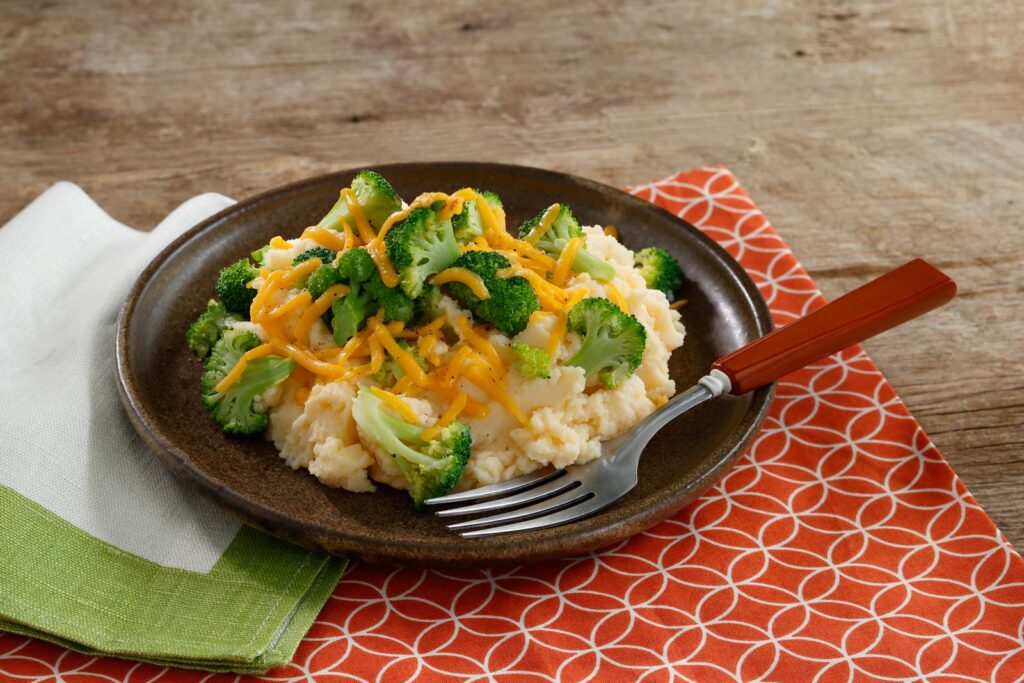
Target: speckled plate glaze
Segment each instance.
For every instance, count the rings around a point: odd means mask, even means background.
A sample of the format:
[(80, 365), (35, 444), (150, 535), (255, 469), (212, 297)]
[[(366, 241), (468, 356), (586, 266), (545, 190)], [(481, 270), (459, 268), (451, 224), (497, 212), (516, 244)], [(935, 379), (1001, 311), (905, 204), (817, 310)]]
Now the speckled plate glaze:
[[(651, 442), (641, 460), (638, 487), (607, 510), (571, 525), (522, 534), (467, 540), (447, 531), (434, 515), (415, 512), (406, 493), (381, 486), (377, 493), (359, 494), (327, 488), (306, 472), (288, 469), (269, 441), (225, 436), (209, 418), (198, 398), (199, 361), (185, 348), (185, 331), (213, 293), (218, 270), (279, 235), (294, 235), (315, 222), (329, 209), (358, 168), (294, 183), (243, 201), (208, 219), (172, 243), (142, 272), (120, 314), (116, 342), (119, 394), (136, 429), (170, 470), (249, 524), (300, 545), (373, 562), (436, 567), (483, 567), (576, 555), (616, 543), (672, 515), (707, 489), (749, 445), (765, 417), (773, 392), (769, 386), (741, 398), (725, 397), (704, 405), (674, 421)], [(615, 224), (624, 243), (633, 249), (660, 244), (679, 259), (686, 277), (680, 296), (690, 300), (681, 313), (687, 332), (685, 345), (673, 354), (669, 368), (679, 390), (694, 384), (714, 359), (770, 331), (770, 315), (753, 282), (731, 256), (696, 228), (662, 209), (611, 187), (562, 173), (504, 164), (445, 162), (375, 166), (408, 199), (423, 191), (471, 186), (496, 190), (508, 210), (508, 225), (515, 226), (555, 201), (570, 204), (582, 224)]]

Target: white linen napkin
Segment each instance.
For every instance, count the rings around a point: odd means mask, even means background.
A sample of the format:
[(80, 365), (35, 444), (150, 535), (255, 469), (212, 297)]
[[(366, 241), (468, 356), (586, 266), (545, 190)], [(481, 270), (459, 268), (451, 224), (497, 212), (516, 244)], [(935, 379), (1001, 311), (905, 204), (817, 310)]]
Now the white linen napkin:
[(122, 409), (115, 387), (114, 334), (117, 313), (138, 273), (166, 245), (194, 224), (235, 203), (223, 195), (207, 193), (184, 202), (149, 233), (136, 231), (111, 218), (75, 184), (56, 183), (0, 229), (0, 482), (88, 533), (123, 550), (168, 567), (207, 573), (236, 535), (240, 523), (204, 499), (198, 498), (172, 476), (137, 436)]

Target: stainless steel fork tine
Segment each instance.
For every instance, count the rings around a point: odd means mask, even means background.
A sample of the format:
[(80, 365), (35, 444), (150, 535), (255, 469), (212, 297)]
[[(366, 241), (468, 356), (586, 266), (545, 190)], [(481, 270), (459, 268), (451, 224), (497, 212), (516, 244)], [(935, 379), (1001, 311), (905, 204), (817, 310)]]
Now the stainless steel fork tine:
[(550, 498), (568, 489), (577, 487), (581, 483), (579, 479), (573, 476), (564, 476), (551, 479), (542, 484), (527, 489), (516, 494), (495, 499), (484, 502), (457, 507), (438, 510), (435, 514), (440, 517), (449, 517), (488, 512), (494, 512)]
[(593, 496), (592, 492), (584, 491), (577, 487), (528, 506), (515, 510), (448, 525), (449, 530), (456, 531), (511, 522), (520, 520), (550, 512), (553, 512), (578, 503)]
[(566, 473), (565, 469), (552, 471), (545, 469), (494, 484), (466, 491), (424, 500), (424, 505), (431, 506), (465, 502), (500, 495), (512, 494), (547, 482), (551, 480), (562, 476)]
[(563, 525), (591, 515), (605, 508), (614, 503), (615, 499), (593, 497), (570, 507), (565, 507), (551, 514), (498, 526), (460, 532), (461, 537), (476, 538), (524, 531), (535, 530)]

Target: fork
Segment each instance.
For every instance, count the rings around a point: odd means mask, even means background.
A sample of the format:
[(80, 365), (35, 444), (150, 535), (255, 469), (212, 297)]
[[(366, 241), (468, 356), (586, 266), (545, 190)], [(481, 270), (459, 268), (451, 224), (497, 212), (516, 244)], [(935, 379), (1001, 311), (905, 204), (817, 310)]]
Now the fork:
[(952, 279), (922, 259), (916, 259), (881, 276), (814, 311), (716, 360), (708, 373), (691, 388), (666, 403), (626, 433), (601, 443), (601, 456), (585, 464), (554, 471), (543, 470), (492, 485), (426, 500), (426, 506), (443, 506), (435, 512), (441, 518), (486, 515), (448, 525), (449, 529), (471, 538), (527, 531), (563, 525), (588, 517), (613, 504), (638, 484), (638, 463), (644, 447), (662, 427), (694, 407), (726, 393), (738, 396), (766, 385), (787, 374), (923, 314), (952, 300), (957, 289)]

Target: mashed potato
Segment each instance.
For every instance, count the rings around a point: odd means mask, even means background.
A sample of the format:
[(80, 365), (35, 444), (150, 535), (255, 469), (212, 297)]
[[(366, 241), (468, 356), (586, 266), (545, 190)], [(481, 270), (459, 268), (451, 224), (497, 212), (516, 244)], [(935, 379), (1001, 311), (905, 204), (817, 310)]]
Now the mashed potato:
[[(555, 355), (550, 378), (527, 380), (515, 371), (508, 374), (508, 393), (528, 419), (529, 427), (524, 427), (509, 412), (494, 404), (484, 418), (459, 418), (473, 430), (473, 451), (458, 488), (470, 488), (514, 477), (548, 465), (562, 467), (591, 460), (600, 455), (600, 442), (628, 430), (676, 392), (668, 371), (669, 354), (683, 343), (684, 329), (664, 293), (649, 289), (633, 264), (633, 253), (598, 227), (585, 227), (587, 250), (614, 266), (617, 274), (611, 285), (648, 332), (642, 363), (634, 375), (614, 389), (587, 393), (583, 369), (556, 364), (570, 357), (580, 345), (576, 334), (567, 334)], [(307, 469), (324, 484), (353, 491), (374, 491), (374, 481), (405, 489), (404, 479), (391, 458), (360, 432), (350, 410), (357, 387), (353, 380), (316, 384), (307, 395), (291, 380), (260, 398), (270, 407), (269, 435), (289, 467)], [(532, 316), (528, 327), (513, 339), (492, 332), (490, 340), (508, 366), (513, 361), (509, 347), (514, 341), (544, 348), (555, 323), (555, 315), (539, 312)], [(425, 426), (436, 422), (448, 404), (430, 391), (425, 391), (406, 401)], [(584, 275), (575, 275), (565, 288), (571, 293), (584, 288), (589, 295), (610, 298), (610, 287)], [(441, 304), (449, 323), (469, 314), (446, 297)], [(475, 386), (464, 380), (459, 388), (478, 400), (487, 401)], [(330, 335), (319, 321), (311, 336), (327, 343)], [(443, 356), (450, 353), (443, 343), (435, 351)], [(297, 254), (306, 246), (295, 245)]]

